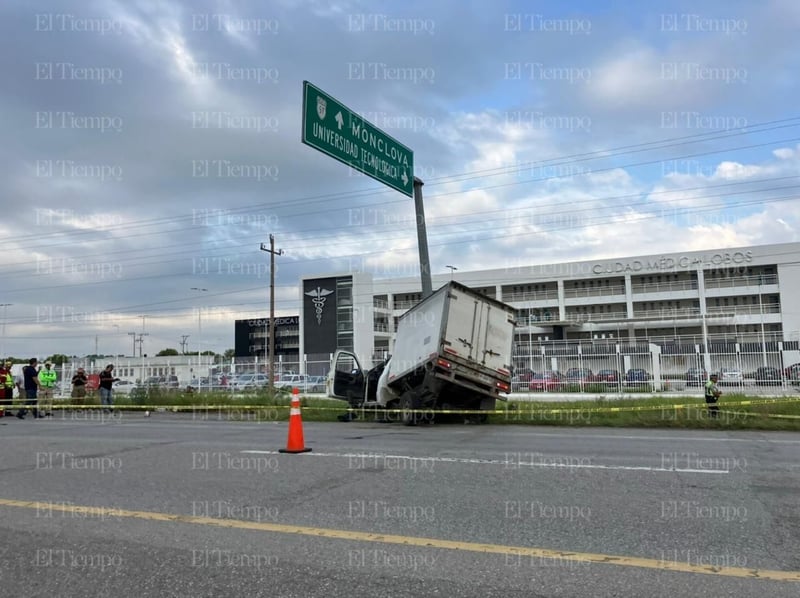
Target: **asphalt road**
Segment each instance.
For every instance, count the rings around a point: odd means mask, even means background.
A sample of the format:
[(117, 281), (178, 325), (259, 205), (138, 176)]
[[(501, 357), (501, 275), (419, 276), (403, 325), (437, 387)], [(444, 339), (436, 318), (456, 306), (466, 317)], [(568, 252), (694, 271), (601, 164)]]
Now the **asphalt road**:
[(178, 414), (126, 415), (106, 422), (97, 414), (72, 416), (64, 413), (51, 420), (0, 420), (0, 596), (159, 596), (361, 596), (532, 597), (571, 596), (800, 596), (800, 433), (576, 429), (499, 426), (429, 425), (414, 427), (372, 423), (304, 424), (305, 441), (314, 452), (296, 455), (276, 453), (286, 442), (286, 423), (232, 422)]

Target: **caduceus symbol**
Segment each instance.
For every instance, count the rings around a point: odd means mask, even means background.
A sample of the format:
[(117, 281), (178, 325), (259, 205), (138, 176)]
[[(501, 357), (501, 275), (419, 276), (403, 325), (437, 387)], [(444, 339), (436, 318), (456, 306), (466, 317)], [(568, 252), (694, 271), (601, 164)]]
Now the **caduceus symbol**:
[(333, 290), (322, 289), (319, 286), (315, 289), (307, 292), (304, 294), (312, 298), (312, 302), (315, 308), (316, 319), (319, 325), (321, 325), (323, 310), (327, 296), (333, 293)]

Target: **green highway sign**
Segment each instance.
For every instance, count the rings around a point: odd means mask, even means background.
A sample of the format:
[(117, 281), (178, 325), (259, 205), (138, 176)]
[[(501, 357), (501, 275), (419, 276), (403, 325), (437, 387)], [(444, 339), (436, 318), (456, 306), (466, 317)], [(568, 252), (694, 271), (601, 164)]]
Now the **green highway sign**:
[(370, 123), (338, 101), (305, 80), (303, 86), (303, 109), (302, 142), (413, 198), (413, 151)]

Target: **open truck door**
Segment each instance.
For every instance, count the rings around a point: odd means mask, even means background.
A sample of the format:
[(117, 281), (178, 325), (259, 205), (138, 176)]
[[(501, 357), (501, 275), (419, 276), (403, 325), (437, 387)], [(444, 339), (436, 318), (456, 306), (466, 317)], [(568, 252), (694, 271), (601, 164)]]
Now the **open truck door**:
[(364, 379), (364, 373), (355, 354), (344, 350), (337, 350), (333, 355), (328, 382), (327, 396), (347, 401), (353, 406), (360, 406), (364, 401), (365, 388)]

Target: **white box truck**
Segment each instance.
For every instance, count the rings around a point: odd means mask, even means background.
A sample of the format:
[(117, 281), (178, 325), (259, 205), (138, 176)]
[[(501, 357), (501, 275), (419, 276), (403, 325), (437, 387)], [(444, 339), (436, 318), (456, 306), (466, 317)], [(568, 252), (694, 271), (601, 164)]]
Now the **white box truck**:
[[(451, 281), (402, 315), (398, 321), (393, 354), (386, 361), (367, 371), (363, 370), (354, 353), (340, 349), (334, 354), (329, 377), (328, 396), (348, 401), (352, 407), (373, 407), (402, 410), (401, 420), (408, 425), (416, 423), (418, 415), (409, 410), (438, 409), (494, 410), (497, 399), (504, 400), (511, 389), (511, 360), (516, 311), (510, 306), (475, 291), (455, 281)], [(479, 414), (477, 421), (484, 421), (487, 416)]]

